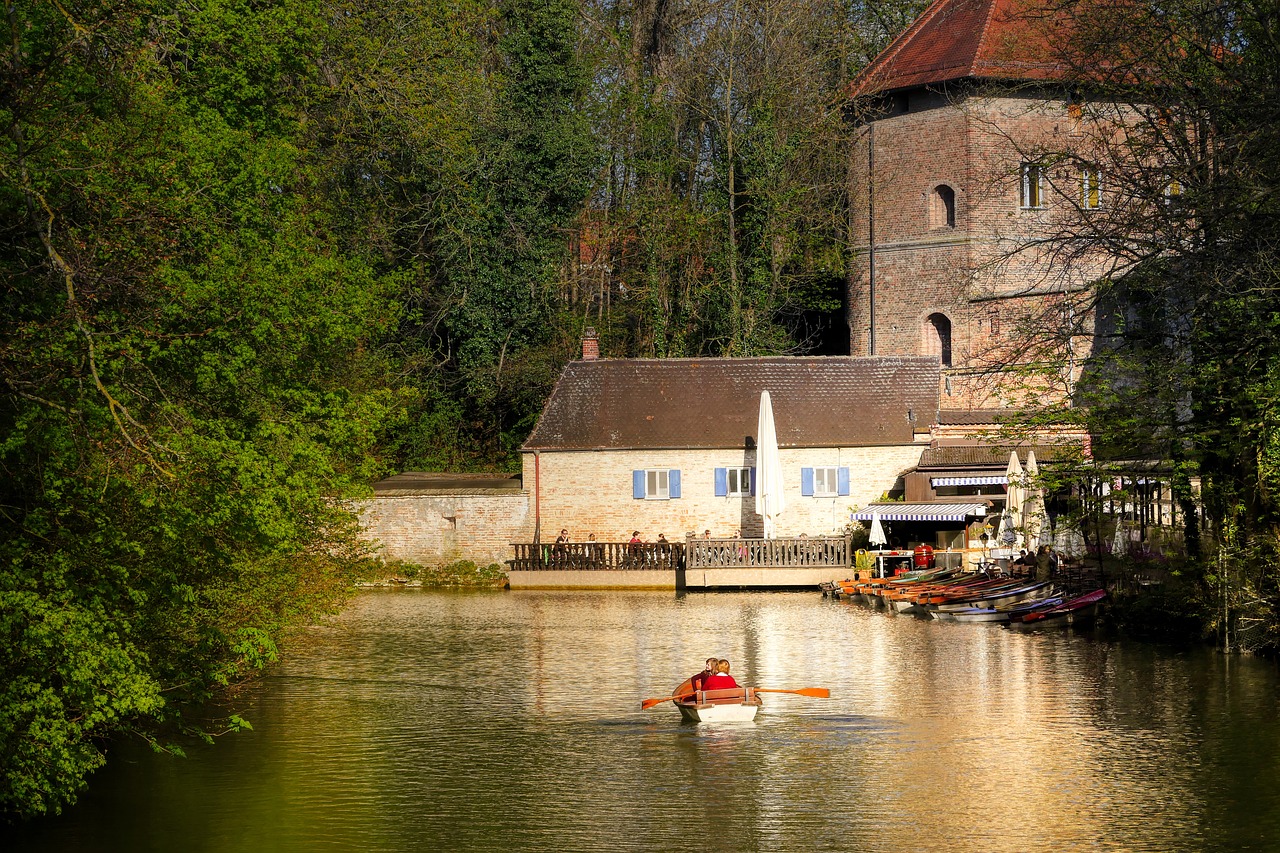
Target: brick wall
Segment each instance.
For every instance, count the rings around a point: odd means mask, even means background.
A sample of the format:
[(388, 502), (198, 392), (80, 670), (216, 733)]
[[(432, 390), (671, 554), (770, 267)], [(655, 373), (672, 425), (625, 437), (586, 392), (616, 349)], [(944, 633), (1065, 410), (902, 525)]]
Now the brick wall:
[[(626, 541), (634, 530), (640, 530), (643, 540), (654, 541), (661, 532), (671, 541), (683, 539), (686, 532), (710, 529), (715, 537), (728, 537), (737, 529), (750, 538), (762, 535), (762, 524), (751, 497), (715, 497), (714, 469), (718, 467), (753, 467), (755, 454), (735, 450), (612, 451), (542, 452), (536, 476), (533, 453), (524, 454), (524, 483), (532, 504), (539, 503), (544, 540), (554, 538), (562, 528), (568, 528), (573, 541), (582, 541), (593, 531), (600, 541)], [(924, 444), (884, 447), (812, 449), (783, 449), (780, 453), (784, 470), (786, 507), (778, 522), (778, 536), (831, 534), (841, 530), (848, 520), (850, 508), (858, 509), (893, 488), (901, 472), (917, 464)], [(681, 470), (681, 498), (668, 500), (638, 500), (632, 497), (632, 471), (651, 467)], [(850, 496), (822, 498), (801, 496), (801, 467), (834, 466), (850, 468)]]
[[(1048, 375), (1028, 382), (1040, 395), (1065, 393), (1067, 377), (1078, 375), (1078, 364), (1091, 348), (1092, 320), (1082, 289), (1105, 270), (1108, 259), (1089, 253), (1070, 255), (1037, 246), (1036, 240), (1064, 235), (1079, 222), (1077, 165), (1096, 142), (1071, 119), (1065, 100), (1047, 97), (970, 96), (954, 102), (925, 92), (913, 93), (907, 111), (877, 120), (857, 134), (851, 153), (851, 228), (854, 250), (849, 287), (851, 354), (871, 355), (871, 309), (875, 319), (875, 355), (929, 355), (928, 317), (938, 313), (950, 319), (952, 368), (941, 389), (944, 406), (960, 408), (1015, 403), (1025, 390), (1008, 376), (992, 376), (992, 370), (1005, 362), (1050, 364)], [(1046, 209), (1020, 208), (1020, 165), (1042, 154), (1067, 154), (1046, 170)], [(938, 186), (954, 191), (954, 227), (937, 215)], [(875, 244), (875, 293), (872, 307), (870, 245)]]
[(426, 565), (435, 565), (466, 559), (481, 565), (504, 562), (512, 557), (511, 543), (531, 540), (533, 528), (531, 498), (527, 492), (506, 490), (489, 492), (476, 490), (463, 493), (378, 497), (360, 504), (359, 515), (365, 538), (382, 543), (382, 555), (389, 559), (402, 559)]

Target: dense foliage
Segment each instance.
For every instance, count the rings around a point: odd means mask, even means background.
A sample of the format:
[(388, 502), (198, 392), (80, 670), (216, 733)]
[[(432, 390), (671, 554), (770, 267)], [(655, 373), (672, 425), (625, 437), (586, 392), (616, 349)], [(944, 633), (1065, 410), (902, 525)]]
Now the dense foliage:
[(508, 468), (562, 363), (575, 354), (584, 324), (599, 326), (607, 355), (747, 354), (813, 349), (818, 318), (836, 313), (843, 260), (842, 162), (838, 88), (920, 4), (662, 2), (433, 0), (200, 0), (190, 3), (7, 0), (4, 60), (0, 77), (0, 611), (0, 809), (22, 816), (62, 809), (103, 759), (108, 738), (129, 732), (164, 748), (175, 732), (214, 732), (244, 721), (193, 717), (203, 702), (273, 660), (282, 631), (334, 607), (360, 572), (361, 551), (344, 501), (388, 470)]

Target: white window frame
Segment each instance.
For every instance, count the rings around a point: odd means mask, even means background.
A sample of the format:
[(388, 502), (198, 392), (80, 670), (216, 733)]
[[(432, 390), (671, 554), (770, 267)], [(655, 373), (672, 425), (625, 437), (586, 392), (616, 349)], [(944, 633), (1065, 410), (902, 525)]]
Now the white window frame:
[[(742, 497), (751, 495), (751, 467), (727, 467), (726, 472), (726, 479), (727, 497)], [(738, 481), (736, 490), (734, 483), (735, 477)]]
[(813, 471), (813, 497), (836, 497), (839, 493), (839, 466), (814, 466)]
[(1033, 162), (1029, 161), (1021, 163), (1020, 172), (1020, 208), (1025, 209), (1045, 209), (1044, 177), (1044, 165), (1040, 162)]
[(670, 480), (669, 469), (663, 468), (661, 469), (645, 469), (645, 500), (670, 500)]
[(1100, 210), (1103, 205), (1101, 169), (1095, 164), (1086, 164), (1081, 167), (1080, 174), (1081, 200), (1081, 208), (1085, 210)]

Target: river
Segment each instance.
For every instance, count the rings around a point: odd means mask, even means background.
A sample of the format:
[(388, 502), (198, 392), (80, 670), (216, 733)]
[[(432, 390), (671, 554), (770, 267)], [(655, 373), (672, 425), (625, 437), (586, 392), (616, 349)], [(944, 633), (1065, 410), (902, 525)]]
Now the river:
[[(1280, 850), (1280, 680), (1273, 665), (1261, 660), (1102, 639), (1079, 631), (1021, 634), (987, 624), (939, 623), (823, 598), (818, 592), (691, 593), (437, 592), (408, 590), (364, 593), (332, 621), (302, 633), (241, 705), (255, 728), (175, 758), (120, 744), (77, 806), (58, 817), (9, 830), (10, 850), (55, 851), (569, 851), (1141, 851)], [(729, 658), (740, 681), (770, 688), (828, 687), (831, 699), (771, 694), (754, 724), (684, 725), (669, 702), (642, 712), (641, 699), (665, 695), (712, 654)]]

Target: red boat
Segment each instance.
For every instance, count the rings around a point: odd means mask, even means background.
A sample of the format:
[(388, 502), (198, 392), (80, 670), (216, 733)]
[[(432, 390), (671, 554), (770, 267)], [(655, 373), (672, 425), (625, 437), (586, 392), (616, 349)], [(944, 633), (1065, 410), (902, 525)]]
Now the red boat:
[(1016, 622), (1012, 616), (1008, 627), (1018, 629), (1027, 629), (1057, 627), (1084, 623), (1093, 619), (1100, 604), (1106, 596), (1106, 590), (1098, 589), (1064, 602), (1057, 606), (1046, 609), (1033, 611), (1023, 614)]

